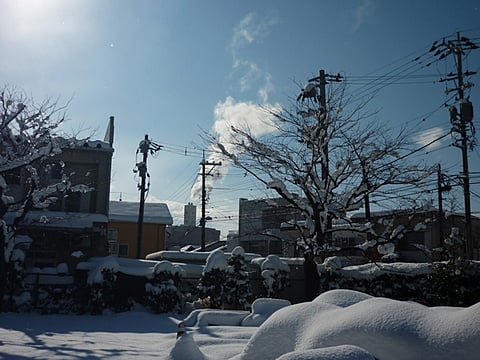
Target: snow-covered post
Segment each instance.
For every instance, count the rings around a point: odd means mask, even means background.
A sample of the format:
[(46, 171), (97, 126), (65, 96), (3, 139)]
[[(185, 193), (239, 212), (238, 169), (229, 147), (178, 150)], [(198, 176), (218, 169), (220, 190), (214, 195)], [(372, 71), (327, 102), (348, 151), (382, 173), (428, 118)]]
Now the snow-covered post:
[(222, 250), (218, 249), (209, 254), (197, 288), (201, 299), (205, 299), (209, 298), (211, 308), (218, 309), (223, 308), (226, 301), (225, 285), (227, 279), (228, 265), (226, 257)]
[(275, 297), (281, 290), (287, 286), (288, 276), (290, 269), (288, 265), (284, 262), (276, 255), (268, 255), (266, 259), (262, 262), (261, 267), (261, 274), (263, 278), (263, 283), (267, 293), (267, 297)]
[(228, 260), (228, 265), (229, 265), (226, 284), (227, 300), (236, 309), (246, 310), (250, 305), (247, 299), (251, 295), (249, 278), (245, 262), (245, 253), (243, 247), (237, 246), (232, 251), (232, 253)]

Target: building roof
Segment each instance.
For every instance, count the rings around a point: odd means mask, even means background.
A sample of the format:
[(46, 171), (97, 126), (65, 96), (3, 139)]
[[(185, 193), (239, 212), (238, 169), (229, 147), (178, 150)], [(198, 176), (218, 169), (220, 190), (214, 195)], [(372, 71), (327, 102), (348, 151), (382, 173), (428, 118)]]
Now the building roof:
[[(109, 214), (109, 220), (116, 221), (137, 222), (139, 214), (139, 203), (122, 201), (110, 201)], [(156, 224), (171, 225), (174, 223), (168, 207), (166, 203), (145, 203), (144, 210), (144, 223), (151, 223)]]

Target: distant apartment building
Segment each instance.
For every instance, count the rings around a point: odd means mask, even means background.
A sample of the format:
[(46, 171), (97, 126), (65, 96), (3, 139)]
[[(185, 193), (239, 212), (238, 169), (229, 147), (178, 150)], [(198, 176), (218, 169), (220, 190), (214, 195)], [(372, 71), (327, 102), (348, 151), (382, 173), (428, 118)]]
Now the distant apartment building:
[(239, 217), (238, 240), (239, 245), (243, 247), (246, 252), (255, 253), (263, 255), (273, 254), (285, 256), (294, 252), (293, 248), (294, 244), (290, 234), (281, 230), (282, 224), (302, 221), (304, 218), (298, 210), (290, 207), (286, 200), (281, 198), (271, 199), (250, 200), (242, 198), (239, 201)]
[[(454, 213), (445, 213), (440, 227), (438, 220), (438, 210), (434, 208), (430, 208), (411, 210), (412, 209), (404, 210), (399, 209), (387, 211), (373, 212), (370, 217), (369, 222), (373, 223), (376, 233), (383, 233), (386, 229), (389, 220), (393, 221), (391, 228), (404, 227), (403, 235), (395, 240), (396, 252), (399, 256), (398, 261), (413, 261), (417, 262), (424, 261), (439, 260), (438, 253), (432, 250), (437, 249), (444, 245), (444, 241), (451, 233), (453, 229), (458, 229), (460, 238), (463, 238), (465, 231), (465, 218), (464, 214)], [(472, 216), (473, 253), (475, 259), (479, 260), (480, 256), (479, 242), (480, 244), (480, 218), (476, 216)], [(352, 220), (356, 223), (366, 223), (365, 214), (360, 213), (352, 216)], [(464, 249), (460, 247), (458, 255), (464, 256)]]

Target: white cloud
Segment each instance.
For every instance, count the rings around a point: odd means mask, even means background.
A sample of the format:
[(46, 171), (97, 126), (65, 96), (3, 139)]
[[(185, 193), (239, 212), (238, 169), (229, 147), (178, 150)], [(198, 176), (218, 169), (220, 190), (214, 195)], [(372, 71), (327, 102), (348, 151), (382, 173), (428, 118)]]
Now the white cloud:
[[(441, 128), (437, 127), (429, 129), (428, 129), (419, 133), (414, 137), (414, 141), (420, 146), (425, 146), (428, 144), (427, 148), (428, 150), (432, 150), (440, 147), (441, 145), (441, 141), (435, 141), (435, 140), (440, 138), (440, 137), (444, 135), (445, 131)], [(430, 144), (433, 140), (434, 142)]]
[(353, 31), (356, 31), (364, 24), (373, 16), (375, 10), (375, 6), (373, 1), (371, 0), (364, 0), (360, 2), (360, 3), (355, 9), (353, 15), (354, 20), (353, 23)]
[(270, 92), (274, 90), (274, 86), (272, 82), (272, 78), (270, 74), (266, 74), (265, 78), (265, 82), (263, 86), (258, 90), (258, 94), (260, 98), (261, 98), (263, 103), (267, 103), (268, 101), (268, 97)]
[(235, 53), (241, 48), (256, 42), (262, 42), (268, 35), (272, 26), (276, 25), (279, 22), (278, 17), (274, 16), (270, 16), (260, 19), (255, 13), (251, 12), (245, 16), (233, 30), (232, 47), (234, 58), (236, 58)]
[[(256, 62), (250, 59), (245, 59), (240, 52), (245, 48), (253, 44), (262, 42), (269, 34), (272, 27), (278, 23), (278, 17), (274, 16), (268, 16), (260, 19), (255, 13), (250, 13), (245, 16), (233, 30), (231, 46), (232, 56), (232, 66), (235, 72), (239, 77), (239, 87), (242, 92), (249, 90), (264, 79), (268, 79), (269, 84), (271, 85), (271, 75), (263, 71)], [(273, 86), (263, 86), (262, 91), (258, 93), (263, 102), (268, 98), (268, 91), (273, 90)]]
[[(236, 102), (233, 97), (228, 97), (223, 101), (218, 102), (215, 107), (214, 112), (215, 124), (214, 122), (213, 130), (218, 137), (219, 142), (225, 145), (228, 150), (234, 152), (235, 148), (228, 144), (232, 142), (231, 128), (232, 126), (243, 129), (247, 129), (255, 136), (261, 136), (275, 131), (274, 121), (273, 116), (266, 111), (266, 107), (279, 112), (281, 108), (279, 104), (269, 104), (261, 106), (257, 105), (252, 102)], [(228, 166), (223, 158), (223, 164), (214, 168), (213, 176), (208, 176), (206, 180), (206, 188), (208, 194), (215, 183), (222, 182), (228, 172)], [(201, 195), (201, 179), (200, 177), (192, 188), (191, 195), (192, 199), (198, 199)], [(209, 162), (217, 162), (222, 161), (218, 154), (212, 153), (208, 159)]]

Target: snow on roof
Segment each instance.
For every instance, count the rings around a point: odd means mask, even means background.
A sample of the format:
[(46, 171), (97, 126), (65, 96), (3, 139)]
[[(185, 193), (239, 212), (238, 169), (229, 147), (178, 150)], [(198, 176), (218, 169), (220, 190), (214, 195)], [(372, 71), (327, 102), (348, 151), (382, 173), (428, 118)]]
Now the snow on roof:
[[(35, 225), (56, 228), (71, 228), (84, 229), (93, 227), (94, 223), (108, 223), (108, 218), (102, 214), (88, 213), (66, 212), (53, 211), (33, 210), (26, 213), (24, 220), (20, 223), (23, 225)], [(14, 212), (8, 212), (5, 216), (5, 221), (10, 224), (15, 218), (17, 214)]]
[[(300, 266), (304, 264), (304, 258), (289, 258), (279, 257), (280, 260), (284, 263), (290, 266)], [(268, 258), (266, 257), (258, 256), (251, 260), (251, 263), (260, 267), (261, 267), (263, 262)]]
[[(91, 272), (93, 274), (97, 274), (99, 269), (104, 269), (107, 265), (111, 268), (114, 267), (116, 272), (117, 271), (127, 275), (136, 276), (142, 276), (148, 278), (152, 278), (156, 270), (156, 266), (160, 266), (160, 268), (164, 270), (168, 267), (165, 265), (159, 265), (160, 261), (155, 261), (136, 259), (120, 258), (108, 256), (106, 257), (93, 257), (83, 262), (77, 263), (77, 270), (83, 270)], [(199, 277), (202, 273), (204, 265), (179, 263), (172, 263), (173, 267), (181, 270), (182, 276), (187, 277)]]
[(76, 145), (79, 146), (83, 146), (81, 147), (87, 148), (102, 149), (111, 151), (113, 149), (112, 148), (109, 143), (101, 140), (87, 140), (81, 141), (82, 140), (78, 141)]
[[(116, 201), (110, 201), (109, 208), (109, 219), (115, 221), (137, 222), (139, 214), (139, 203), (134, 202)], [(174, 223), (168, 207), (166, 203), (145, 203), (144, 210), (144, 217), (143, 219), (144, 223), (151, 223), (156, 224), (171, 225)]]
[[(190, 262), (205, 263), (210, 253), (211, 252), (194, 252), (172, 251), (158, 251), (158, 252), (147, 254), (146, 257), (147, 260), (166, 260), (173, 261)], [(262, 258), (261, 255), (252, 253), (244, 253), (243, 255), (246, 261), (249, 262), (254, 259), (258, 258)], [(232, 253), (225, 253), (228, 258)]]

